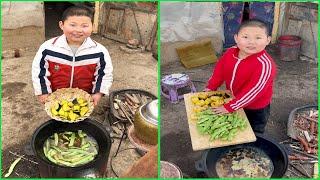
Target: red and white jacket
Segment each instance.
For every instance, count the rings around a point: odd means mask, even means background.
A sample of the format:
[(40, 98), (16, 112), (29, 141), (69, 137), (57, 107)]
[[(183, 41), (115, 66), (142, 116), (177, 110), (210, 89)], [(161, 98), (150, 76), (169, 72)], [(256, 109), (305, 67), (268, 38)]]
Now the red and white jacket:
[(249, 56), (244, 59), (239, 59), (238, 56), (239, 50), (236, 46), (228, 49), (219, 60), (214, 68), (214, 72), (208, 82), (207, 87), (208, 89), (215, 90), (224, 82), (225, 82), (227, 90), (231, 91), (234, 97), (231, 101), (225, 104), (224, 107), (230, 112), (236, 111), (241, 108), (250, 109), (258, 109), (263, 108), (271, 102), (273, 90), (273, 82), (275, 78), (276, 72), (276, 65), (270, 55), (264, 50), (258, 53)]
[(40, 47), (34, 58), (32, 66), (32, 78), (35, 95), (39, 95), (51, 93), (60, 88), (77, 87), (86, 91), (91, 94), (99, 92), (108, 95), (113, 79), (112, 73), (113, 69), (111, 59), (107, 50), (104, 46), (94, 41), (89, 37), (84, 41), (75, 54), (72, 51), (67, 42), (65, 34), (63, 35), (44, 42)]

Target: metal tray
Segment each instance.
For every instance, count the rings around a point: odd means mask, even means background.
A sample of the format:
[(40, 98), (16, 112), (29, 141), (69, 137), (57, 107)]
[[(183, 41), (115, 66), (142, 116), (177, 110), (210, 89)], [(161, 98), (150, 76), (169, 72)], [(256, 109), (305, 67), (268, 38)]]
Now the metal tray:
[(124, 95), (126, 93), (141, 94), (149, 97), (153, 100), (157, 99), (158, 98), (154, 95), (146, 91), (138, 89), (124, 89), (120, 90), (111, 92), (109, 97), (110, 111), (111, 118), (113, 122), (117, 121), (124, 122), (124, 123), (129, 122), (128, 119), (120, 117), (120, 116), (115, 112), (116, 110), (113, 103), (114, 100), (117, 95)]

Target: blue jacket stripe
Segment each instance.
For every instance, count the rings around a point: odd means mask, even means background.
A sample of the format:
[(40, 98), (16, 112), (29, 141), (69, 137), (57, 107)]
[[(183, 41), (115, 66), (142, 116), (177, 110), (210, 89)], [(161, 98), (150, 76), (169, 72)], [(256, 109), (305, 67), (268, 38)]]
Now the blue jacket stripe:
[(46, 49), (45, 51), (47, 51), (47, 55), (51, 55), (50, 56), (56, 57), (70, 61), (73, 61), (73, 57), (71, 56), (66, 55), (64, 54), (49, 50)]
[(99, 53), (100, 55), (100, 68), (98, 72), (98, 76), (95, 89), (94, 92), (95, 93), (100, 92), (101, 85), (102, 83), (102, 79), (105, 74), (104, 71), (106, 63), (104, 59), (104, 53)]
[(40, 71), (39, 75), (40, 83), (42, 94), (48, 94), (48, 90), (46, 84), (45, 79), (44, 77), (46, 73), (45, 64), (45, 58), (47, 54), (47, 50), (44, 50), (42, 53), (42, 57), (40, 61)]
[(100, 51), (99, 53), (90, 54), (86, 55), (79, 56), (75, 58), (75, 61), (87, 60), (90, 59), (99, 58), (101, 55)]

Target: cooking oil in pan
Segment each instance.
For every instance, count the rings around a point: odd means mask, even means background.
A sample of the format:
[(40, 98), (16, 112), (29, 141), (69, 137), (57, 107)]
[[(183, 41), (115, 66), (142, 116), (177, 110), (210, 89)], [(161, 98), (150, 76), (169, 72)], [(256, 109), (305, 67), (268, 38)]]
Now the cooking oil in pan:
[(232, 149), (225, 154), (218, 160), (215, 168), (218, 176), (221, 177), (233, 177), (240, 178), (238, 177), (263, 178), (270, 178), (274, 170), (274, 166), (271, 160), (262, 150), (256, 148), (252, 148), (246, 147), (248, 148), (242, 148)]
[(85, 133), (78, 129), (78, 132), (74, 132), (68, 131), (60, 133), (55, 133), (46, 140), (43, 147), (44, 153), (48, 160), (58, 165), (70, 167), (76, 167), (81, 165), (86, 164), (92, 161), (98, 153), (98, 145), (96, 140), (91, 136)]

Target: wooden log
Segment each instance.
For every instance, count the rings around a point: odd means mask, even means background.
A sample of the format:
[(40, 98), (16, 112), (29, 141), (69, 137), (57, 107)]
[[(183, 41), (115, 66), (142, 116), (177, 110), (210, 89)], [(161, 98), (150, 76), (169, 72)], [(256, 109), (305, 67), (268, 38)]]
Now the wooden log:
[(135, 98), (131, 95), (127, 93), (125, 93), (125, 95), (128, 99), (129, 97), (129, 100), (133, 103), (138, 104), (139, 103), (138, 99)]
[(315, 118), (307, 117), (302, 115), (301, 117), (302, 117), (312, 122), (318, 123), (318, 120), (314, 119)]
[(119, 106), (121, 110), (122, 110), (128, 121), (132, 124), (133, 124), (133, 123), (130, 117), (126, 111), (124, 106), (122, 106), (124, 105), (120, 103)]

